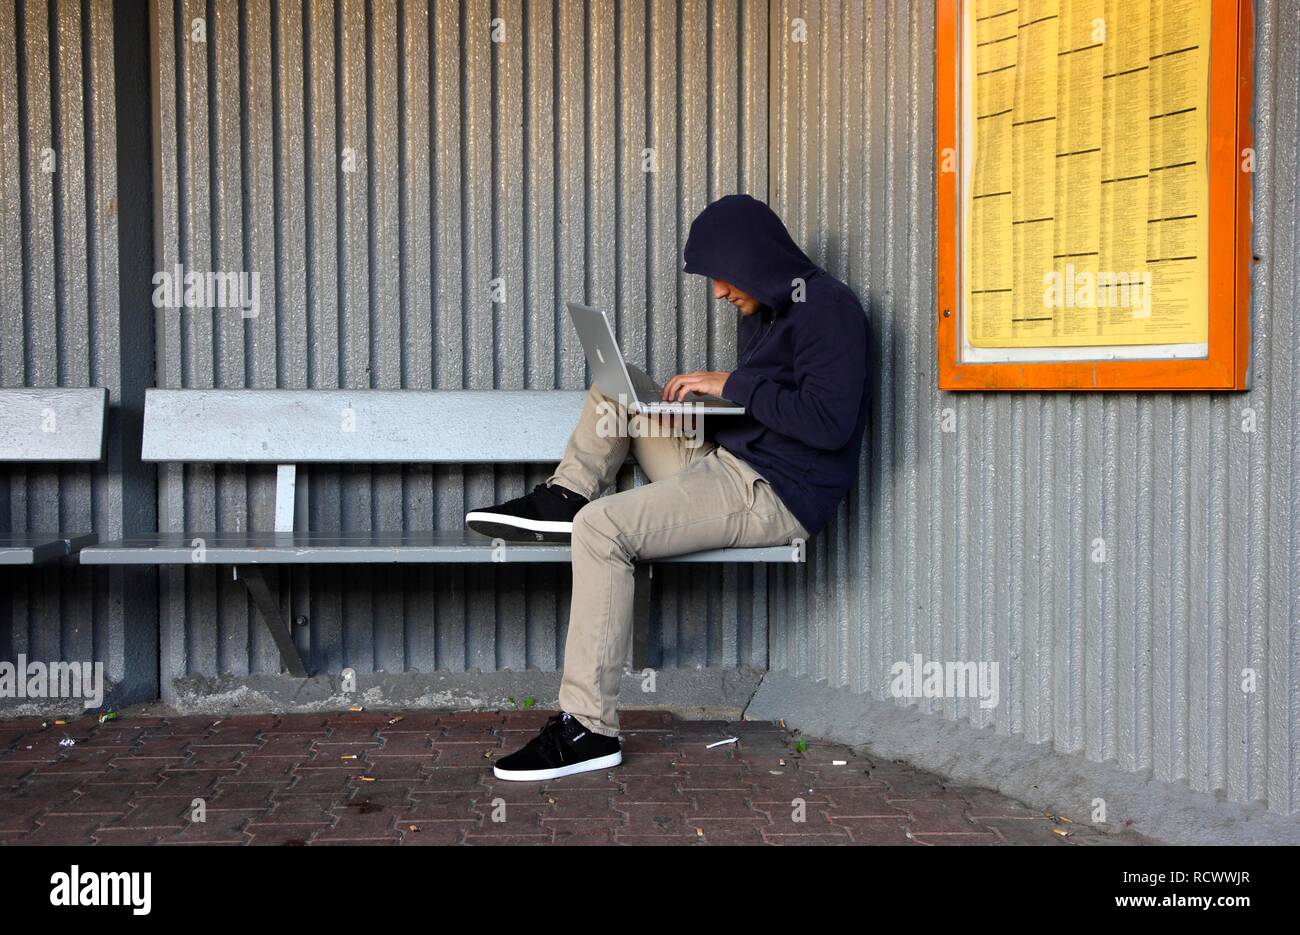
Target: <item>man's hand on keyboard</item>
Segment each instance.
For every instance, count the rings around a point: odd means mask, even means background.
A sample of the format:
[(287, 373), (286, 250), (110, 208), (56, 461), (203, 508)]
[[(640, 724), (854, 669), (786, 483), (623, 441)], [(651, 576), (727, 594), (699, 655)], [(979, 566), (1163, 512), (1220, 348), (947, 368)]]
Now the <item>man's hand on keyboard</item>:
[(698, 371), (672, 376), (663, 387), (662, 400), (679, 402), (684, 401), (688, 393), (694, 392), (703, 395), (720, 396), (730, 374), (729, 372)]

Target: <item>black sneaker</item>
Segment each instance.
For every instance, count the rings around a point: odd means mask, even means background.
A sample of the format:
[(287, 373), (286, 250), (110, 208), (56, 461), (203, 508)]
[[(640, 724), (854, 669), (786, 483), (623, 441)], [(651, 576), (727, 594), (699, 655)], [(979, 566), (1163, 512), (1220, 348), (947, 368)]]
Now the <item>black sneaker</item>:
[(584, 497), (559, 485), (548, 485), (544, 483), (536, 486), (533, 492), (500, 505), (470, 511), (466, 515), (466, 523), (470, 529), (489, 537), (513, 541), (535, 541), (568, 542), (571, 538), (574, 517), (589, 501)]
[(561, 712), (549, 718), (539, 734), (520, 750), (501, 759), (494, 767), (494, 774), (498, 779), (520, 781), (535, 781), (548, 780), (583, 772), (611, 768), (621, 763), (621, 745), (617, 738), (592, 732), (576, 718), (566, 712)]

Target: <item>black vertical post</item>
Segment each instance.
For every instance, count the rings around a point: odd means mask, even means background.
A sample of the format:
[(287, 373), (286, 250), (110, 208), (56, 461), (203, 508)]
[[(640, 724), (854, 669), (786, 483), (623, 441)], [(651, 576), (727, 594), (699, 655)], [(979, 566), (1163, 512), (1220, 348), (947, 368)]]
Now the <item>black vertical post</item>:
[[(149, 3), (132, 1), (113, 4), (119, 271), (119, 311), (120, 397), (110, 407), (108, 434), (109, 469), (120, 473), (122, 484), (122, 535), (154, 532), (157, 528), (157, 468), (140, 461), (145, 389), (154, 383), (154, 311), (152, 305), (153, 247), (152, 174), (152, 103), (150, 73)], [(157, 569), (128, 567), (110, 569), (110, 593), (120, 602), (124, 642), (124, 680), (115, 693), (115, 703), (157, 699), (159, 691), (159, 601)]]

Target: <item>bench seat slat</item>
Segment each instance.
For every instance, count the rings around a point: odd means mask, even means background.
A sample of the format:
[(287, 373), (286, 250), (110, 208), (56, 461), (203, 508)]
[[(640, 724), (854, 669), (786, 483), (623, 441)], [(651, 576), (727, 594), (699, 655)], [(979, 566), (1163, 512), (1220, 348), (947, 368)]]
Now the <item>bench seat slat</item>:
[(27, 566), (53, 561), (75, 552), (94, 541), (95, 537), (89, 534), (85, 534), (69, 537), (52, 534), (26, 533), (28, 534), (0, 534), (0, 565), (20, 565)]
[[(202, 539), (205, 564), (222, 565), (263, 564), (462, 563), (487, 563), (495, 560), (492, 540), (466, 530), (395, 533), (173, 533), (139, 536), (95, 545), (80, 551), (81, 564), (148, 565), (196, 565), (194, 539)], [(667, 558), (655, 562), (725, 562), (732, 563), (795, 562), (796, 550), (785, 545), (759, 548), (718, 549)], [(505, 563), (570, 562), (570, 546), (558, 543), (508, 543), (502, 554)]]

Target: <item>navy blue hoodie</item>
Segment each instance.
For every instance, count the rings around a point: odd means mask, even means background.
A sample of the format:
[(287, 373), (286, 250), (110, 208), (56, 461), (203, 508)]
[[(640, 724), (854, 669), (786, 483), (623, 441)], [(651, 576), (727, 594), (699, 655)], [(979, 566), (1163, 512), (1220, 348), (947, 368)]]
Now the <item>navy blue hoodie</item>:
[(794, 242), (780, 219), (767, 205), (746, 195), (729, 195), (711, 204), (693, 221), (684, 250), (685, 271), (725, 281), (759, 299), (764, 307), (740, 321), (738, 363), (724, 385), (722, 396), (747, 407), (744, 417), (715, 418), (713, 440), (751, 465), (771, 483), (776, 493), (812, 536), (826, 525), (855, 479), (868, 408), (867, 330), (864, 310), (851, 289), (814, 264)]

